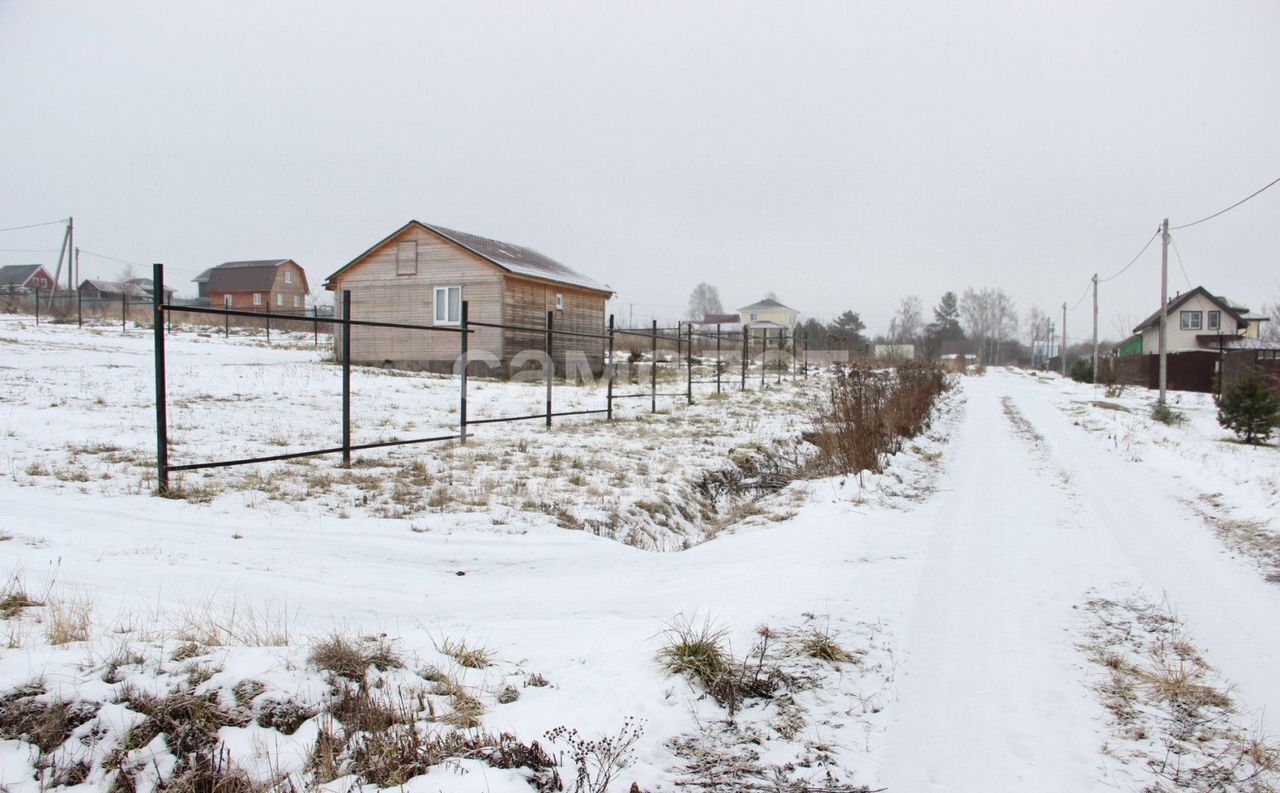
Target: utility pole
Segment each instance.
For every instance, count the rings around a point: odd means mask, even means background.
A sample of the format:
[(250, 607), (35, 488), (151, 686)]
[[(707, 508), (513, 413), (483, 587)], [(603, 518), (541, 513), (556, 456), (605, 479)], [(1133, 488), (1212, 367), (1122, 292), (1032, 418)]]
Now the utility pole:
[(67, 245), (68, 259), (68, 290), (73, 289), (72, 279), (74, 275), (72, 271), (71, 252), (75, 250), (74, 243), (74, 218), (69, 216), (68, 221), (67, 235), (68, 241)]
[(1167, 217), (1161, 224), (1162, 254), (1161, 287), (1159, 329), (1159, 404), (1164, 405), (1166, 400), (1167, 370), (1167, 341), (1166, 334), (1167, 312), (1167, 285), (1169, 234)]
[(1064, 377), (1067, 375), (1066, 350), (1067, 346), (1067, 305), (1064, 301), (1062, 305), (1062, 338), (1060, 354), (1061, 362), (1061, 372)]
[(1092, 341), (1093, 345), (1092, 360), (1092, 383), (1096, 385), (1098, 381), (1098, 366), (1099, 362), (1098, 351), (1098, 275), (1095, 273), (1092, 278), (1093, 294), (1093, 328)]
[(78, 290), (78, 286), (80, 282), (80, 248), (77, 247), (73, 250), (75, 251), (74, 264), (74, 289)]

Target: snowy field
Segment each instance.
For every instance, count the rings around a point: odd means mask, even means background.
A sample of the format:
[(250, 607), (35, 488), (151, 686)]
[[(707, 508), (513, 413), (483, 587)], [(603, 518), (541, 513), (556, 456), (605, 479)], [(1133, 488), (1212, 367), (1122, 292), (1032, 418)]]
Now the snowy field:
[[(590, 416), (555, 426), (481, 426), (467, 447), (433, 445), (363, 453), (349, 470), (326, 458), (183, 476), (179, 499), (151, 497), (151, 363), (147, 334), (0, 322), (0, 460), (0, 573), (4, 574), (0, 723), (25, 729), (0, 736), (0, 786), (13, 793), (57, 788), (154, 790), (171, 783), (178, 755), (208, 746), (165, 721), (174, 711), (217, 736), (216, 758), (258, 782), (290, 780), (296, 789), (356, 790), (351, 761), (334, 762), (335, 741), (350, 742), (385, 788), (419, 791), (531, 791), (558, 772), (565, 790), (985, 791), (1272, 790), (1266, 716), (1280, 706), (1280, 582), (1275, 582), (1280, 450), (1239, 446), (1215, 424), (1211, 400), (1181, 394), (1186, 423), (1168, 428), (1149, 419), (1150, 393), (1135, 389), (1114, 396), (1054, 377), (1002, 370), (956, 380), (931, 428), (877, 474), (797, 481), (776, 492), (716, 493), (706, 483), (752, 459), (797, 456), (822, 379), (711, 399), (686, 407), (669, 397), (654, 417), (633, 400), (612, 425)], [(338, 371), (302, 338), (269, 347), (258, 340), (175, 334), (169, 343), (174, 462), (334, 445)], [(354, 376), (356, 441), (434, 433), (456, 423), (456, 391), (450, 379), (361, 369)], [(658, 661), (673, 635), (708, 627), (755, 690), (730, 701)], [(537, 412), (542, 387), (484, 381), (472, 387), (472, 415)], [(371, 668), (342, 676), (315, 652), (335, 637), (360, 650)], [(623, 744), (610, 785), (602, 779), (608, 747), (584, 747), (560, 727)], [(497, 751), (503, 737), (547, 751), (550, 769)], [(369, 718), (375, 702), (404, 718), (390, 746)], [(565, 407), (602, 404), (599, 389), (563, 387)], [(408, 743), (421, 763), (388, 767)], [(449, 735), (448, 762), (424, 762)]]

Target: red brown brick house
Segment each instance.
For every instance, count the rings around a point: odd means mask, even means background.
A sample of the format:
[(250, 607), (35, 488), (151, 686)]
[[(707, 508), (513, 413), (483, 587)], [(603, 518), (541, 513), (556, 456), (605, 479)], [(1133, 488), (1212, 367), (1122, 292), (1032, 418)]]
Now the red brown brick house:
[[(606, 330), (606, 304), (614, 290), (530, 248), (412, 220), (379, 241), (328, 277), (324, 286), (336, 294), (335, 316), (340, 316), (343, 290), (351, 291), (352, 319), (448, 326), (460, 324), (462, 302), (467, 301), (470, 321), (543, 328), (550, 311), (555, 329), (600, 335)], [(459, 351), (458, 334), (363, 327), (351, 334), (352, 362), (446, 371), (453, 367)], [(470, 340), (473, 361), (483, 355), (499, 366), (484, 373), (509, 374), (544, 348), (544, 334), (478, 327)], [(555, 336), (553, 355), (562, 373), (567, 363), (583, 360), (596, 372), (603, 368), (604, 341), (598, 338)]]
[(306, 301), (309, 291), (305, 271), (291, 259), (274, 259), (227, 262), (206, 270), (192, 280), (198, 285), (198, 297), (213, 307), (287, 314), (303, 314), (306, 309)]
[(53, 280), (41, 264), (26, 264), (24, 265), (9, 265), (0, 267), (0, 291), (7, 293), (19, 293), (34, 292), (37, 288), (42, 292), (49, 292), (53, 287)]

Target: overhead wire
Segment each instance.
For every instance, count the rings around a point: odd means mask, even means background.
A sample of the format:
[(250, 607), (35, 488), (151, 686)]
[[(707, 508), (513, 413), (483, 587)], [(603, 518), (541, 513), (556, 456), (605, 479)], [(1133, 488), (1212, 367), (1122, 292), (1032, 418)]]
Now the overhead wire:
[(1227, 207), (1219, 211), (1193, 222), (1171, 227), (1170, 230), (1179, 230), (1191, 227), (1202, 223), (1217, 217), (1239, 206), (1260, 194), (1280, 182), (1280, 176), (1278, 178), (1246, 197)]
[(39, 227), (44, 226), (60, 224), (64, 224), (68, 222), (70, 218), (63, 218), (57, 220), (5, 228), (0, 228), (0, 232), (14, 231)]
[(1121, 275), (1133, 266), (1137, 262), (1150, 246), (1153, 241), (1160, 235), (1160, 229), (1158, 228), (1147, 241), (1139, 252), (1122, 268), (1114, 274), (1106, 278), (1100, 278), (1098, 283), (1104, 283), (1113, 280)]
[(1189, 290), (1193, 288), (1182, 261), (1176, 242), (1172, 236), (1170, 236), (1170, 241), (1174, 250), (1176, 258), (1183, 276)]

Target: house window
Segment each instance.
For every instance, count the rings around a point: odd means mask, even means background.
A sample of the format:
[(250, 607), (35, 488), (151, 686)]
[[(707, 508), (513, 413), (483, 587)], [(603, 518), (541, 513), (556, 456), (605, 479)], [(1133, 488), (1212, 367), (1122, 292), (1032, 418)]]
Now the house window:
[(750, 321), (754, 322), (758, 320), (758, 314), (756, 313), (751, 313), (750, 316)]
[(281, 293), (277, 293), (276, 298), (276, 304), (279, 308), (284, 306), (284, 295)]
[(555, 304), (556, 310), (560, 311), (564, 311), (564, 299), (562, 293), (557, 293), (555, 296)]
[(293, 307), (296, 308), (300, 307), (300, 298), (298, 295), (294, 295), (292, 299), (293, 303)]
[(261, 293), (253, 293), (253, 305), (258, 306), (262, 305), (262, 297)]
[(1199, 311), (1182, 311), (1180, 314), (1180, 326), (1182, 330), (1198, 330), (1202, 329), (1203, 312)]
[(293, 274), (291, 270), (286, 270), (284, 274), (284, 283), (289, 284), (293, 284)]
[(1221, 327), (1221, 311), (1209, 311), (1207, 316), (1208, 322), (1208, 330), (1219, 330)]
[(438, 287), (434, 289), (434, 316), (435, 324), (459, 324), (461, 320), (461, 286), (451, 286), (449, 287)]
[(231, 308), (233, 304), (233, 296), (229, 294), (224, 295), (224, 308)]
[(397, 275), (415, 275), (417, 272), (417, 241), (404, 241), (397, 243), (396, 258)]

